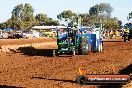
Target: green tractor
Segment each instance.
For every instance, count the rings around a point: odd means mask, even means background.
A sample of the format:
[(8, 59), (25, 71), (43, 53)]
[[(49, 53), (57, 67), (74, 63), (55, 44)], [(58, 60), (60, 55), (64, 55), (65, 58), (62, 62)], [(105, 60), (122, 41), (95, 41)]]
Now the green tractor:
[(67, 54), (74, 55), (79, 54), (83, 55), (87, 55), (90, 51), (95, 52), (101, 52), (102, 50), (102, 42), (101, 38), (100, 31), (98, 28), (92, 29), (94, 28), (83, 26), (81, 26), (77, 28), (67, 27), (63, 26), (65, 27), (57, 28), (57, 42), (58, 48), (57, 50), (53, 50), (53, 54), (54, 56), (57, 55)]
[(69, 27), (65, 27), (63, 28), (58, 28), (57, 31), (57, 41), (58, 49), (57, 50), (53, 50), (53, 54), (54, 56), (58, 55), (67, 54), (73, 55), (81, 53), (86, 54), (88, 54), (88, 44), (87, 39), (83, 39), (82, 41), (82, 37), (78, 36), (77, 37), (78, 32), (79, 31), (74, 29), (74, 28)]

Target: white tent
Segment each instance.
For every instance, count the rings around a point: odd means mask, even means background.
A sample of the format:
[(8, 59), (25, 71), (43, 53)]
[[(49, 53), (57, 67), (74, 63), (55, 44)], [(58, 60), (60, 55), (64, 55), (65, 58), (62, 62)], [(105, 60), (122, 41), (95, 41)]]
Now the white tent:
[(31, 28), (34, 29), (50, 29), (63, 28), (68, 28), (65, 26), (35, 26)]

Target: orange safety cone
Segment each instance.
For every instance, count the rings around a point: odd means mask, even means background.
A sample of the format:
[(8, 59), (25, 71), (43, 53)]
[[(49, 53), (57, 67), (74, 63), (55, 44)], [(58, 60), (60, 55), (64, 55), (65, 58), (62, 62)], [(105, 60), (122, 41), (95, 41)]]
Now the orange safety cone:
[(79, 74), (81, 75), (85, 75), (86, 71), (87, 70), (83, 67), (79, 67)]

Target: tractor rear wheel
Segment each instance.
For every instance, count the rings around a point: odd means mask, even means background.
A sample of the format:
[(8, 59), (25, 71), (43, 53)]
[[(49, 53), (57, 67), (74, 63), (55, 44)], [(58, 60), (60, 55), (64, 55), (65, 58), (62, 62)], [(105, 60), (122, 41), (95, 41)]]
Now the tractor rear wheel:
[(87, 40), (86, 39), (82, 41), (81, 44), (81, 52), (83, 55), (87, 55), (90, 49), (88, 48), (90, 48)]

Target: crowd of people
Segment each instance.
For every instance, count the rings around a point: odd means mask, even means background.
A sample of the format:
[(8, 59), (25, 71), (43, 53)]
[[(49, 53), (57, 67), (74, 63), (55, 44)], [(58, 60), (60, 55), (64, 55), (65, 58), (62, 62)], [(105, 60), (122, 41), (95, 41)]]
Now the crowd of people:
[(128, 42), (130, 41), (130, 30), (126, 28), (125, 28), (121, 30), (111, 30), (103, 31), (102, 35), (103, 39), (109, 39), (107, 38), (111, 39), (120, 37), (120, 38), (124, 39), (124, 43), (125, 42), (129, 41)]

